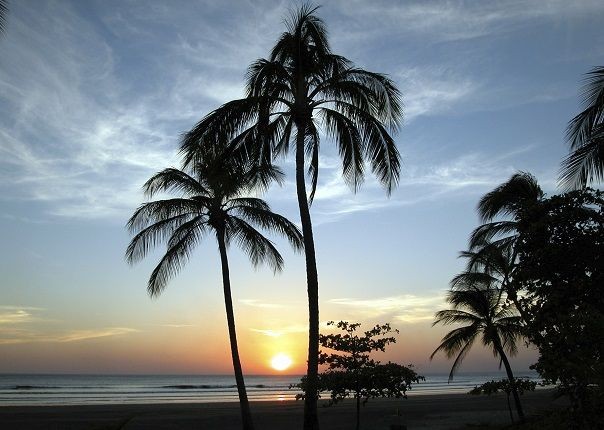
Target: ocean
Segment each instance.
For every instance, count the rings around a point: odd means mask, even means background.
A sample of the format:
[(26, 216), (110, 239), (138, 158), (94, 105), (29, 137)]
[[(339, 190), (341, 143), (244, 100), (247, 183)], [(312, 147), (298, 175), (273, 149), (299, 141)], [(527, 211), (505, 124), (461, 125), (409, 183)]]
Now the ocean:
[[(161, 403), (180, 402), (184, 403), (199, 402), (229, 402), (238, 400), (234, 377), (230, 375), (76, 375), (6, 374), (0, 376), (0, 406), (31, 405), (63, 405)], [(412, 396), (421, 395), (455, 393), (466, 393), (477, 385), (491, 380), (505, 378), (505, 373), (459, 373), (451, 383), (447, 383), (448, 374), (426, 374), (426, 380), (414, 385), (408, 394)], [(285, 376), (278, 375), (262, 376), (251, 375), (245, 377), (248, 396), (251, 401), (276, 400), (293, 400), (298, 391), (289, 389), (289, 385), (298, 382), (301, 377), (289, 375)], [(538, 380), (537, 373), (527, 372), (515, 376)]]

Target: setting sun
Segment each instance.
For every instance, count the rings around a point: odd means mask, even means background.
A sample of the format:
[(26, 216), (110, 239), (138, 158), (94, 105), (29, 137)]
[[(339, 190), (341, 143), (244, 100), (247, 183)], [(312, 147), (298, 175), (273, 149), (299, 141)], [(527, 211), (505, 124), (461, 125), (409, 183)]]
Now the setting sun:
[(280, 353), (276, 355), (271, 359), (271, 367), (277, 371), (281, 371), (285, 370), (290, 367), (292, 363), (292, 359), (287, 355), (282, 353)]

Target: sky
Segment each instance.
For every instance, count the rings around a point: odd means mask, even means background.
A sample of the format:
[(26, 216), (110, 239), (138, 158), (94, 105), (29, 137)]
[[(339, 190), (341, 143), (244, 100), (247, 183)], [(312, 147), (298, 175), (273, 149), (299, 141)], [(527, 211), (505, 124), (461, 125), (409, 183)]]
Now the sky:
[[(133, 268), (126, 264), (123, 256), (130, 237), (123, 225), (144, 198), (140, 186), (155, 172), (178, 163), (179, 136), (220, 104), (243, 96), (246, 67), (267, 54), (284, 28), (284, 18), (300, 3), (284, 1), (63, 1), (25, 0), (11, 3), (5, 34), (0, 43), (0, 373), (231, 373), (218, 250), (214, 240), (202, 242), (188, 264), (157, 299), (147, 297), (146, 280), (163, 252), (161, 247)], [(370, 176), (356, 195), (342, 182), (340, 164), (331, 141), (323, 142), (318, 192), (312, 208), (319, 275), (322, 331), (329, 320), (360, 321), (364, 327), (387, 322), (400, 331), (396, 344), (375, 358), (415, 365), (420, 373), (447, 372), (452, 364), (444, 357), (428, 358), (449, 327), (431, 327), (434, 312), (447, 306), (443, 298), (450, 279), (464, 267), (457, 254), (466, 248), (469, 233), (479, 223), (474, 209), (479, 197), (521, 170), (533, 173), (548, 194), (555, 193), (559, 165), (568, 150), (564, 138), (566, 124), (579, 110), (582, 75), (602, 62), (604, 52), (603, 1), (406, 1), (324, 1), (318, 13), (326, 22), (333, 51), (369, 70), (389, 74), (403, 93), (405, 120), (395, 139), (404, 160), (400, 184), (390, 197)], [(272, 356), (283, 352), (294, 360), (287, 372), (300, 375), (305, 369), (307, 311), (304, 259), (281, 240), (274, 239), (285, 259), (284, 272), (274, 275), (269, 268), (254, 268), (235, 246), (229, 249), (236, 320), (244, 371), (250, 374), (274, 373), (269, 364)], [(272, 187), (264, 197), (276, 211), (299, 223), (291, 158), (278, 161), (288, 175), (284, 187)], [(477, 346), (466, 359), (460, 371), (493, 371), (499, 364), (490, 352)], [(523, 347), (511, 364), (522, 371), (535, 361), (535, 352)]]

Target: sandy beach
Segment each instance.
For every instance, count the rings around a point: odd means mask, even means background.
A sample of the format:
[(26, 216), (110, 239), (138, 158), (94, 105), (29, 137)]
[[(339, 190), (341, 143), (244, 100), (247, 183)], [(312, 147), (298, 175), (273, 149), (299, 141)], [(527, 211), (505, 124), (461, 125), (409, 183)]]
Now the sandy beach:
[[(0, 407), (0, 428), (26, 430), (56, 429), (83, 430), (102, 430), (116, 429), (127, 420), (123, 428), (128, 430), (199, 429), (237, 430), (241, 428), (238, 403), (213, 403), (161, 404), (30, 407)], [(473, 396), (465, 394), (450, 394), (446, 395), (411, 395), (407, 400), (394, 400), (386, 399), (370, 401), (361, 411), (361, 428), (368, 430), (388, 429), (390, 424), (398, 422), (395, 414), (398, 407), (402, 414), (401, 421), (410, 429), (428, 429), (437, 430), (470, 428), (480, 424), (505, 425), (510, 423), (505, 396)], [(252, 410), (257, 429), (272, 430), (301, 428), (303, 402), (285, 401), (281, 402), (252, 402)], [(319, 409), (321, 426), (325, 429), (349, 429), (354, 427), (354, 406), (351, 401), (331, 407)], [(528, 414), (534, 414), (556, 407), (559, 401), (554, 401), (552, 390), (541, 390), (523, 395), (523, 403)]]

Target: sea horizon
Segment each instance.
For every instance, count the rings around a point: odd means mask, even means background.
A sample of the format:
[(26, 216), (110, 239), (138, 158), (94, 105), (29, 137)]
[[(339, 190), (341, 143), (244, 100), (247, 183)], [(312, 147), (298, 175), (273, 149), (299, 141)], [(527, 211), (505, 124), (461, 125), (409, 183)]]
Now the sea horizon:
[[(238, 401), (235, 379), (233, 375), (180, 374), (176, 375), (153, 374), (0, 374), (0, 406), (48, 406), (71, 405), (91, 405), (125, 403), (132, 404), (161, 403), (201, 403), (234, 402)], [(488, 381), (505, 378), (505, 372), (460, 372), (449, 384), (448, 373), (425, 373), (426, 380), (412, 386), (406, 395), (425, 395), (466, 393), (476, 386)], [(246, 387), (250, 401), (282, 401), (293, 400), (300, 391), (288, 387), (299, 381), (302, 375), (246, 375)], [(532, 380), (539, 380), (537, 372), (518, 372), (517, 377), (526, 377)]]

